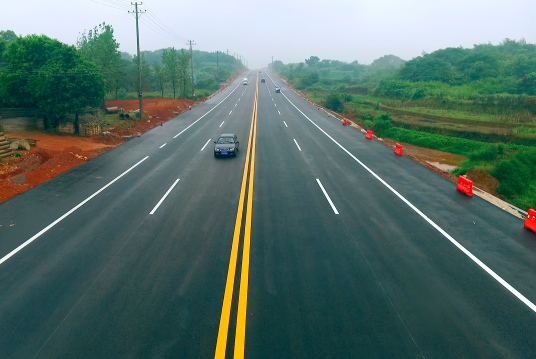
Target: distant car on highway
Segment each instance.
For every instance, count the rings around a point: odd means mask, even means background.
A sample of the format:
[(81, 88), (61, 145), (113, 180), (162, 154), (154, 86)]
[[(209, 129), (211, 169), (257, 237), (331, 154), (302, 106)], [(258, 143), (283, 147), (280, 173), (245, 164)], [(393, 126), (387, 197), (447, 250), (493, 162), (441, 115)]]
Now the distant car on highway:
[(245, 79), (243, 82), (243, 85), (247, 85), (248, 83), (247, 79), (246, 81)]
[(265, 83), (265, 79), (263, 77), (261, 80), (261, 83)]
[(231, 156), (235, 157), (239, 149), (239, 142), (235, 134), (223, 134), (219, 136), (218, 141), (215, 141), (214, 154), (215, 157), (226, 156)]
[(277, 87), (276, 85), (275, 90), (276, 93), (280, 93), (281, 91), (280, 87), (278, 85)]

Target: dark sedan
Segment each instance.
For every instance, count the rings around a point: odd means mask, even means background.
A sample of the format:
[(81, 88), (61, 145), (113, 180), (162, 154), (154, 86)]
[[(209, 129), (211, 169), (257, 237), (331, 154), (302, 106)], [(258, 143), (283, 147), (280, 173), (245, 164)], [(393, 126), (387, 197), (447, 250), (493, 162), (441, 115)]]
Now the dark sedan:
[(239, 143), (236, 135), (232, 134), (221, 134), (217, 141), (215, 141), (214, 154), (215, 157), (226, 156), (236, 156), (239, 149)]

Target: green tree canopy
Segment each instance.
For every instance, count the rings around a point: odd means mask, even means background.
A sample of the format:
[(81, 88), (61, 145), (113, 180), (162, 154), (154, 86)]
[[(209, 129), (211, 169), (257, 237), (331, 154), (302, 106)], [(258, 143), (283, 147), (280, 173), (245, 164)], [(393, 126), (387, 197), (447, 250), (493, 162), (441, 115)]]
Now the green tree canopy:
[(309, 59), (305, 59), (305, 63), (309, 66), (316, 66), (320, 61), (319, 57), (315, 56), (310, 56), (310, 58)]
[[(79, 113), (87, 106), (91, 106), (97, 104), (103, 96), (103, 82), (95, 66), (88, 62), (83, 60), (75, 48), (44, 36), (31, 35), (24, 37), (20, 37), (10, 43), (4, 55), (7, 65), (0, 73), (0, 89), (5, 103), (14, 106), (38, 106), (48, 120), (52, 120), (52, 124), (57, 126), (59, 117), (68, 113)], [(51, 124), (45, 120), (45, 127)]]
[(104, 80), (105, 90), (108, 93), (117, 91), (121, 81), (121, 54), (119, 50), (119, 45), (114, 37), (114, 31), (111, 25), (103, 23), (97, 26), (93, 29), (83, 33), (78, 37), (77, 46), (83, 58), (96, 64)]
[(166, 75), (167, 81), (171, 84), (173, 91), (173, 98), (177, 97), (176, 96), (176, 90), (178, 86), (179, 82), (179, 53), (174, 47), (170, 49), (164, 49), (162, 55), (162, 61), (164, 65), (164, 70)]

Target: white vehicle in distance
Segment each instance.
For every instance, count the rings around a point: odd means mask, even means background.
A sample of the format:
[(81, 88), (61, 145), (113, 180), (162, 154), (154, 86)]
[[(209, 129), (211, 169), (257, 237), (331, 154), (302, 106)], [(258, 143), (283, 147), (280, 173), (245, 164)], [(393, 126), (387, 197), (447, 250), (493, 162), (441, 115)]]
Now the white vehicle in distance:
[(243, 80), (243, 85), (247, 85), (248, 83), (248, 79), (246, 76)]

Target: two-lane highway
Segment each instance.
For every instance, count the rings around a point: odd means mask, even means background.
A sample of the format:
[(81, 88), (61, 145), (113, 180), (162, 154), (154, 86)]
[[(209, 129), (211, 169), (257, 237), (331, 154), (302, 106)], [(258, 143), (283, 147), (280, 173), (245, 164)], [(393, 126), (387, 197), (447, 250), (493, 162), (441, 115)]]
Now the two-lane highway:
[[(523, 229), (522, 222), (479, 198), (460, 195), (451, 183), (350, 128), (300, 98), (272, 74), (251, 72), (247, 86), (240, 79), (211, 99), (161, 126), (40, 186), (0, 205), (0, 358), (99, 358), (103, 357), (260, 358), (510, 357), (523, 358), (535, 356), (536, 255), (535, 235)], [(222, 133), (236, 133), (241, 143), (237, 158), (213, 158), (213, 142)], [(281, 86), (282, 93), (274, 93), (274, 83)], [(259, 75), (266, 78), (266, 83), (258, 83)]]

